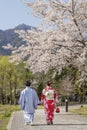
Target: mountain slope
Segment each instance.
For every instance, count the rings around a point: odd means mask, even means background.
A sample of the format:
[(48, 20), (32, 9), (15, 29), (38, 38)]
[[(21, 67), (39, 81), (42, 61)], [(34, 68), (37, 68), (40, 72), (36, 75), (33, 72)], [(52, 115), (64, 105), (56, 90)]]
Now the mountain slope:
[(3, 47), (3, 46), (7, 46), (7, 44), (12, 45), (14, 47), (18, 47), (22, 45), (23, 44), (25, 44), (25, 40), (24, 42), (21, 37), (20, 39), (19, 36), (16, 32), (15, 34), (15, 30), (23, 30), (28, 31), (26, 30), (31, 30), (32, 27), (24, 24), (20, 24), (22, 25), (19, 25), (12, 29), (4, 30), (6, 31), (0, 30), (0, 55), (11, 55), (12, 50), (11, 49), (11, 48), (6, 49), (4, 48)]

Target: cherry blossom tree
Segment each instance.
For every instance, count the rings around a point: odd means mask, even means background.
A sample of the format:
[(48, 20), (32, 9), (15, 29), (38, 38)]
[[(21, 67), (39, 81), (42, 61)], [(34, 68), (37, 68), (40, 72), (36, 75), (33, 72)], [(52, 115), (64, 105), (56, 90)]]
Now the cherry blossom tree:
[(78, 83), (82, 83), (85, 80), (87, 80), (87, 0), (33, 0), (33, 2), (30, 1), (32, 0), (29, 0), (25, 2), (25, 3), (28, 7), (32, 9), (32, 13), (35, 17), (39, 17), (42, 21), (38, 29), (33, 29), (26, 32), (22, 30), (20, 31), (15, 31), (26, 41), (26, 45), (21, 45), (18, 49), (14, 49), (13, 54), (11, 57), (12, 61), (18, 61), (18, 62), (22, 60), (25, 62), (27, 67), (32, 70), (32, 72), (40, 72), (44, 71), (46, 72), (51, 68), (55, 68), (60, 71), (65, 66), (72, 64), (77, 67), (81, 73), (78, 79)]

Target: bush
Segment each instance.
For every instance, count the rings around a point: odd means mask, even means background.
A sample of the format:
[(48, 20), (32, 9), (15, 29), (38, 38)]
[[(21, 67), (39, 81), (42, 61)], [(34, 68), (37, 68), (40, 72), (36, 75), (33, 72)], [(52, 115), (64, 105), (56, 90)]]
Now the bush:
[(11, 111), (5, 110), (4, 115), (4, 117), (10, 117), (11, 115)]

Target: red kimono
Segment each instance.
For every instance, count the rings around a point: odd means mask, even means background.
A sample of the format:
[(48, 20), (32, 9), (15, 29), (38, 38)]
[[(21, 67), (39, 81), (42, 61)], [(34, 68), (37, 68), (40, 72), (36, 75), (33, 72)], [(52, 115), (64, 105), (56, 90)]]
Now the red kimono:
[(53, 88), (49, 86), (48, 86), (44, 88), (42, 92), (41, 99), (41, 103), (43, 104), (46, 116), (46, 121), (49, 122), (53, 122), (54, 112), (55, 106), (56, 108), (57, 95), (56, 90)]

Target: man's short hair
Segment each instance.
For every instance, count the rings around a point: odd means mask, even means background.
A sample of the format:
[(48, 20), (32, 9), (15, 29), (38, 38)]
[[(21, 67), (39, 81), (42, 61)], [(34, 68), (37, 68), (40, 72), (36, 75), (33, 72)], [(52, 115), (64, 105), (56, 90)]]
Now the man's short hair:
[(31, 84), (31, 82), (30, 81), (26, 81), (25, 84), (26, 86), (30, 86)]

